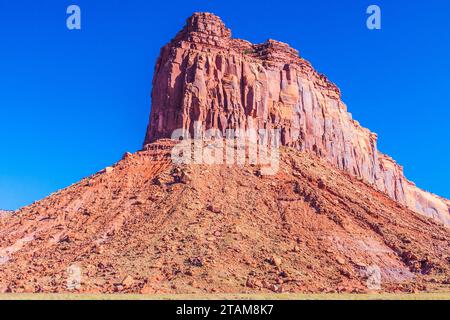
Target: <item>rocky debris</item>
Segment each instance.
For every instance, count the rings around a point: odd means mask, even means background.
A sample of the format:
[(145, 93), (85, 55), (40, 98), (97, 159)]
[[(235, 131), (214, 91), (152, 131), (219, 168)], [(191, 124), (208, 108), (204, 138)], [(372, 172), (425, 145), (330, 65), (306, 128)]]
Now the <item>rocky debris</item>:
[(59, 235), (55, 238), (56, 242), (61, 243), (69, 243), (70, 241), (70, 237), (67, 235)]
[(133, 277), (129, 275), (127, 275), (123, 280), (121, 283), (123, 287), (132, 287), (135, 283), (135, 281)]
[(157, 185), (159, 186), (163, 184), (163, 179), (160, 179), (162, 178), (158, 176), (158, 177), (153, 178), (152, 180), (153, 184)]
[(106, 174), (111, 173), (114, 169), (115, 168), (108, 166), (110, 167), (107, 167), (104, 169), (100, 171), (100, 173), (104, 173)]
[[(312, 152), (338, 168), (370, 184), (401, 204), (417, 212), (439, 220), (450, 226), (450, 202), (419, 189), (404, 177), (402, 167), (389, 157), (377, 151), (377, 136), (354, 120), (342, 101), (339, 89), (323, 75), (319, 73), (288, 44), (273, 40), (260, 44), (252, 44), (247, 41), (231, 38), (231, 32), (218, 16), (208, 13), (194, 13), (187, 21), (185, 26), (176, 37), (161, 49), (153, 81), (152, 104), (149, 125), (144, 145), (162, 138), (170, 138), (174, 130), (181, 128), (189, 130), (193, 134), (194, 122), (200, 122), (203, 128), (218, 128), (224, 135), (226, 129), (249, 128), (281, 128), (281, 143), (299, 150)], [(319, 187), (324, 187), (324, 180), (319, 180)]]
[(128, 158), (132, 157), (132, 153), (128, 152), (125, 152), (123, 156), (122, 155), (122, 160), (128, 159)]
[(246, 285), (247, 287), (255, 289), (256, 288), (263, 288), (263, 282), (260, 280), (249, 277), (248, 279), (247, 277)]
[(322, 176), (318, 181), (318, 186), (320, 189), (324, 189), (325, 187), (325, 181), (323, 180), (325, 180)]
[(282, 263), (282, 262), (281, 258), (280, 258), (276, 256), (273, 256), (267, 260), (273, 265), (277, 267), (280, 267)]
[(176, 167), (171, 171), (172, 175), (174, 178), (175, 182), (179, 182), (184, 184), (188, 184), (192, 181), (192, 177), (191, 174), (187, 168), (182, 168)]
[[(362, 182), (343, 173), (315, 155), (282, 147), (279, 172), (271, 178), (260, 178), (247, 172), (251, 166), (199, 165), (194, 168), (171, 165), (169, 141), (160, 141), (115, 164), (114, 171), (104, 176), (95, 176), (95, 185), (87, 184), (88, 179), (20, 210), (9, 218), (0, 220), (0, 289), (10, 292), (67, 292), (67, 268), (76, 261), (82, 275), (82, 285), (76, 292), (135, 293), (157, 294), (166, 293), (224, 292), (230, 293), (255, 292), (362, 292), (366, 286), (368, 272), (376, 265), (382, 272), (382, 292), (415, 291), (449, 288), (450, 260), (449, 254), (450, 236), (448, 229), (397, 204), (386, 196)], [(174, 181), (185, 169), (195, 182), (195, 189)], [(326, 188), (318, 188), (319, 179), (325, 180)], [(162, 185), (153, 184), (156, 177), (160, 177)], [(275, 187), (271, 187), (271, 179), (277, 182)]]
[(184, 170), (181, 173), (180, 178), (180, 182), (185, 184), (189, 184), (192, 180), (192, 177), (190, 173)]
[(193, 266), (199, 267), (203, 267), (205, 263), (204, 261), (205, 260), (200, 257), (191, 257), (188, 259), (188, 263)]
[(222, 213), (222, 210), (217, 205), (211, 204), (207, 206), (207, 209), (210, 211), (214, 213), (218, 213), (216, 214)]

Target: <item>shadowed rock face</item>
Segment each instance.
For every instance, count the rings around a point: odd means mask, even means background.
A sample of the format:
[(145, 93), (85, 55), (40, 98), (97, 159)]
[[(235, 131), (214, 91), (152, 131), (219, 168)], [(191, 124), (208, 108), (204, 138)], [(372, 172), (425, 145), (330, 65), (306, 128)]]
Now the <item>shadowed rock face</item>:
[(173, 40), (161, 49), (161, 53), (156, 65), (153, 84), (151, 117), (144, 145), (162, 138), (170, 138), (175, 129), (183, 128), (193, 132), (194, 121), (202, 122), (204, 129), (217, 128), (224, 133), (226, 129), (241, 129), (280, 128), (282, 145), (294, 147), (302, 151), (312, 151), (338, 168), (366, 182), (398, 202), (417, 212), (434, 218), (450, 226), (449, 201), (419, 189), (404, 177), (402, 167), (389, 157), (377, 151), (377, 135), (353, 120), (341, 98), (339, 89), (324, 76), (316, 71), (309, 62), (300, 57), (297, 51), (284, 43), (273, 40), (260, 44), (252, 44), (248, 41), (231, 38), (231, 33), (218, 16), (208, 13), (195, 13)]

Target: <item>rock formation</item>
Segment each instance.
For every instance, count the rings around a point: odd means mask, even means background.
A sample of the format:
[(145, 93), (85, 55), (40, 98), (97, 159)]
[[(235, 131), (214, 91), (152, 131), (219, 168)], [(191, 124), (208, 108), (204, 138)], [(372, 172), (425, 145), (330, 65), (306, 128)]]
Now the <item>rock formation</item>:
[[(172, 42), (163, 48), (155, 72), (151, 118), (144, 149), (133, 154), (125, 153), (119, 162), (43, 199), (10, 214), (0, 213), (0, 293), (23, 292), (59, 293), (63, 292), (169, 294), (195, 293), (202, 297), (214, 293), (266, 293), (385, 292), (450, 292), (450, 229), (418, 212), (448, 222), (447, 201), (417, 188), (404, 178), (400, 167), (391, 159), (377, 151), (375, 134), (361, 127), (347, 112), (336, 86), (319, 74), (289, 46), (275, 41), (257, 45), (231, 38), (230, 32), (216, 16), (209, 14), (195, 14)], [(208, 128), (278, 128), (282, 129), (279, 169), (274, 175), (261, 175), (262, 166), (246, 163), (242, 165), (214, 164), (175, 164), (171, 157), (176, 141), (167, 139), (178, 128), (193, 129), (193, 122), (199, 120)], [(374, 289), (370, 280), (375, 271), (379, 280)]]
[(449, 201), (420, 189), (405, 178), (402, 167), (392, 159), (377, 150), (377, 136), (354, 120), (341, 99), (340, 90), (323, 75), (319, 73), (289, 45), (273, 40), (260, 44), (252, 44), (247, 41), (232, 38), (230, 31), (218, 17), (209, 13), (195, 13), (187, 21), (185, 26), (172, 41), (163, 47), (156, 65), (153, 85), (151, 114), (145, 144), (164, 138), (170, 138), (175, 129), (183, 128), (192, 132), (194, 120), (201, 122), (205, 129), (216, 128), (224, 132), (227, 128), (244, 129), (277, 128), (281, 130), (282, 145), (294, 147), (302, 151), (311, 151), (338, 168), (366, 182), (401, 204), (415, 211), (450, 225)]

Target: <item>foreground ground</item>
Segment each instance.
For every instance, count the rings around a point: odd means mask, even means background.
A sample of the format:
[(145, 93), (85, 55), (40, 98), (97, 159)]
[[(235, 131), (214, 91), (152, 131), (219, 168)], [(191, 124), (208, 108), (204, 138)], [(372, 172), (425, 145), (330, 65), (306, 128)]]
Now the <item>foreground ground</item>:
[[(283, 297), (269, 294), (304, 293), (367, 293), (376, 285), (381, 292), (401, 293), (450, 292), (450, 231), (432, 220), (408, 210), (366, 184), (334, 168), (312, 155), (287, 148), (282, 149), (280, 169), (275, 176), (262, 176), (259, 166), (196, 165), (174, 166), (166, 154), (171, 150), (162, 141), (145, 151), (128, 155), (114, 166), (0, 220), (0, 293), (69, 293), (68, 285), (75, 285), (77, 293), (97, 294), (112, 293), (139, 293), (145, 295), (132, 297), (182, 297), (174, 294), (194, 294), (205, 298), (212, 294), (253, 294), (270, 297)], [(288, 297), (308, 297), (300, 294)], [(116, 297), (99, 295), (94, 297)]]
[(393, 294), (383, 293), (381, 294), (212, 294), (204, 295), (182, 294), (151, 295), (131, 294), (0, 294), (0, 300), (450, 300), (450, 293), (430, 293), (408, 294)]

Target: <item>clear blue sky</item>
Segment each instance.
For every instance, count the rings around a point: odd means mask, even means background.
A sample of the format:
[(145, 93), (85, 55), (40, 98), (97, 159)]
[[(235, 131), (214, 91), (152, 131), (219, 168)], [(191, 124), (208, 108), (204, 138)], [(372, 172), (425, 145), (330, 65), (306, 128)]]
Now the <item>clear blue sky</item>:
[[(232, 30), (234, 36), (260, 43), (270, 38), (288, 42), (340, 87), (345, 101), (356, 119), (379, 135), (379, 148), (403, 165), (407, 176), (421, 187), (450, 199), (450, 147), (450, 0), (409, 1), (404, 0), (268, 1), (176, 1), (124, 1), (102, 0), (42, 1), (0, 0), (0, 209), (15, 209), (39, 199), (117, 161), (125, 151), (136, 151), (141, 147), (149, 115), (151, 83), (154, 64), (160, 49), (184, 24), (185, 19), (194, 11), (208, 11), (218, 14)], [(371, 31), (366, 28), (366, 7), (376, 3), (382, 8), (382, 31)], [(82, 31), (69, 31), (66, 27), (66, 7), (71, 4), (80, 5), (82, 12)]]

